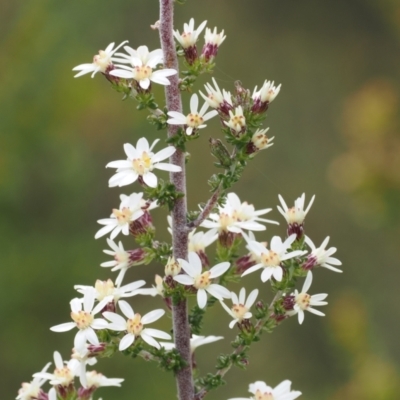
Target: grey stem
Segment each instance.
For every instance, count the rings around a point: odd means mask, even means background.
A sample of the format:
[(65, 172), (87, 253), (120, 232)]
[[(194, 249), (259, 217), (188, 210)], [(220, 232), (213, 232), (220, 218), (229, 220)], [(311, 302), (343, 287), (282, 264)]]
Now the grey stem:
[[(183, 300), (172, 306), (173, 316), (173, 328), (175, 344), (176, 348), (182, 357), (186, 362), (186, 366), (177, 373), (176, 376), (179, 400), (193, 400), (194, 394), (194, 388), (192, 375), (190, 341), (190, 330), (188, 318), (187, 301)], [(181, 167), (183, 171), (176, 173), (170, 173), (170, 180), (175, 186), (177, 191), (184, 193), (184, 197), (177, 200), (172, 212), (173, 246), (173, 255), (176, 259), (181, 258), (187, 260), (188, 252), (188, 236), (186, 228), (186, 217), (187, 213), (186, 192), (185, 154), (178, 149), (170, 158), (170, 162)], [(174, 0), (160, 0), (160, 22), (159, 29), (161, 46), (163, 51), (164, 61), (165, 68), (173, 68), (179, 72), (178, 62), (173, 34), (173, 22)], [(173, 111), (182, 112), (182, 106), (180, 90), (178, 85), (179, 81), (179, 76), (177, 74), (170, 77), (170, 85), (165, 87), (166, 104), (168, 111)], [(172, 125), (168, 125), (168, 137), (172, 137), (177, 134), (178, 126)]]

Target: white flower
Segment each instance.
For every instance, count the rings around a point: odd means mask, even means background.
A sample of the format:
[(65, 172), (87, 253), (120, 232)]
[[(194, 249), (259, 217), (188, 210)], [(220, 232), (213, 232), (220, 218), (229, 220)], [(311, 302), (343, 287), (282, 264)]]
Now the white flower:
[(77, 373), (79, 367), (79, 363), (77, 359), (72, 359), (65, 363), (64, 362), (59, 352), (55, 351), (54, 354), (54, 359), (55, 369), (53, 374), (46, 372), (42, 372), (36, 373), (32, 376), (39, 378), (42, 378), (50, 381), (50, 385), (60, 385), (66, 387), (70, 385)]
[(273, 82), (265, 80), (264, 84), (263, 85), (259, 91), (257, 91), (257, 87), (255, 87), (252, 97), (255, 101), (259, 100), (263, 103), (269, 102), (269, 103), (273, 101), (279, 93), (281, 88), (281, 85), (275, 87)]
[(74, 322), (65, 323), (51, 327), (50, 329), (55, 332), (65, 332), (77, 327), (78, 331), (74, 340), (74, 347), (80, 352), (85, 350), (86, 340), (92, 344), (98, 345), (99, 341), (95, 332), (94, 329), (103, 329), (107, 327), (107, 321), (101, 318), (95, 319), (94, 317), (98, 312), (102, 310), (107, 303), (109, 299), (104, 299), (101, 301), (93, 308), (95, 300), (95, 295), (94, 291), (87, 291), (83, 299), (74, 298), (70, 303), (71, 307), (71, 317)]
[(89, 64), (82, 64), (77, 66), (73, 68), (73, 71), (81, 71), (73, 77), (79, 77), (83, 75), (88, 73), (93, 72), (92, 79), (96, 73), (100, 71), (100, 72), (105, 73), (107, 69), (112, 63), (112, 57), (115, 52), (124, 44), (129, 41), (123, 41), (120, 45), (113, 49), (115, 43), (114, 42), (108, 45), (104, 51), (102, 50), (99, 51), (98, 55), (95, 55), (93, 59), (93, 63)]
[(215, 79), (212, 78), (215, 88), (210, 85), (212, 84), (205, 84), (205, 88), (207, 93), (207, 96), (200, 91), (200, 94), (209, 105), (211, 107), (217, 109), (224, 109), (228, 115), (228, 110), (232, 109), (233, 107), (231, 96), (231, 94), (223, 89), (222, 93)]
[(86, 345), (85, 348), (80, 351), (74, 348), (72, 349), (72, 353), (71, 358), (77, 360), (79, 363), (79, 370), (77, 374), (80, 378), (80, 382), (83, 387), (88, 387), (87, 383), (86, 372), (86, 365), (91, 365), (91, 366), (97, 363), (97, 359), (94, 357), (90, 357), (91, 353), (88, 349), (88, 345)]
[[(250, 400), (293, 400), (299, 397), (302, 393), (298, 391), (291, 391), (291, 383), (289, 380), (285, 380), (278, 385), (274, 388), (267, 386), (265, 382), (261, 381), (257, 381), (254, 383), (249, 385), (249, 392), (255, 395), (251, 397)], [(228, 400), (249, 400), (249, 398), (234, 398)]]
[[(221, 336), (216, 336), (212, 335), (208, 336), (200, 336), (193, 334), (191, 338), (190, 339), (190, 343), (191, 353), (193, 354), (197, 347), (202, 346), (202, 345), (212, 343), (220, 340), (224, 338)], [(160, 342), (161, 347), (165, 348), (167, 350), (171, 350), (175, 348), (175, 344), (171, 342)]]
[(121, 241), (117, 244), (111, 239), (107, 238), (107, 242), (112, 250), (103, 250), (103, 252), (114, 257), (114, 260), (101, 263), (101, 267), (112, 267), (111, 271), (120, 271), (115, 281), (116, 285), (119, 287), (121, 284), (127, 270), (131, 267), (135, 265), (139, 265), (144, 262), (145, 252), (141, 247), (137, 249), (129, 251), (125, 251), (123, 245)]
[[(133, 193), (129, 196), (121, 194), (120, 199), (121, 201), (119, 209), (113, 209), (113, 212), (109, 218), (98, 220), (98, 223), (105, 226), (98, 231), (95, 236), (95, 239), (99, 238), (111, 232), (110, 238), (113, 239), (121, 232), (125, 235), (129, 235), (129, 231), (130, 223), (144, 215), (143, 207), (145, 207), (145, 202), (142, 198), (144, 193)], [(145, 209), (150, 209), (154, 207), (154, 205), (152, 205)]]
[(258, 151), (269, 148), (273, 145), (272, 141), (275, 137), (268, 138), (266, 134), (266, 133), (269, 129), (270, 128), (263, 129), (265, 130), (257, 129), (256, 131), (253, 135), (251, 141), (255, 147), (256, 151)]
[(135, 50), (129, 46), (124, 46), (124, 50), (129, 54), (120, 53), (116, 53), (115, 55), (123, 58), (114, 57), (112, 61), (132, 64), (134, 66), (138, 64), (138, 60), (143, 64), (141, 65), (146, 65), (150, 59), (154, 66), (163, 63), (163, 54), (162, 49), (157, 49), (149, 52), (147, 46), (139, 46), (137, 50)]
[[(215, 231), (209, 231), (205, 232), (199, 231), (197, 233), (195, 229), (188, 233), (188, 237), (189, 241), (188, 246), (188, 252), (195, 252), (200, 254), (205, 252), (205, 248), (217, 240), (218, 236)], [(172, 216), (167, 217), (169, 227), (167, 229), (172, 236)]]
[(230, 128), (238, 133), (245, 129), (246, 125), (246, 121), (244, 116), (243, 114), (243, 110), (241, 106), (239, 106), (235, 108), (235, 112), (233, 113), (230, 109), (229, 112), (230, 120), (228, 121), (224, 121), (224, 124), (228, 126)]
[(217, 230), (220, 233), (226, 231), (245, 234), (243, 230), (261, 231), (266, 229), (265, 225), (261, 225), (258, 221), (276, 224), (278, 224), (276, 221), (260, 218), (260, 216), (271, 211), (273, 209), (264, 209), (256, 211), (253, 205), (249, 204), (246, 202), (241, 202), (238, 196), (232, 192), (227, 195), (226, 204), (222, 207), (218, 207), (219, 214), (211, 213), (208, 220), (203, 221), (202, 226), (211, 229), (214, 234)]
[(125, 300), (120, 300), (118, 304), (122, 312), (128, 319), (126, 320), (118, 314), (110, 312), (104, 312), (103, 315), (112, 322), (108, 324), (107, 328), (116, 331), (127, 331), (127, 333), (121, 340), (119, 346), (119, 350), (122, 351), (126, 349), (134, 343), (135, 338), (140, 336), (146, 343), (159, 349), (161, 345), (153, 338), (158, 338), (170, 340), (171, 336), (167, 333), (160, 330), (148, 328), (143, 328), (144, 325), (151, 323), (162, 317), (166, 312), (162, 309), (158, 309), (150, 312), (141, 317), (141, 315), (134, 312), (130, 305)]
[(288, 253), (286, 251), (296, 239), (296, 235), (292, 234), (283, 243), (280, 237), (274, 236), (271, 241), (269, 250), (262, 244), (256, 241), (248, 241), (248, 247), (256, 256), (260, 261), (260, 262), (246, 270), (242, 275), (242, 277), (263, 268), (261, 279), (264, 282), (268, 281), (272, 275), (277, 281), (281, 281), (283, 276), (283, 269), (281, 266), (281, 262), (308, 253), (305, 251), (298, 250)]
[(97, 388), (101, 387), (114, 386), (120, 387), (122, 382), (124, 381), (124, 379), (118, 378), (108, 378), (101, 374), (102, 373), (98, 373), (95, 371), (91, 371), (86, 373), (87, 387), (89, 388), (93, 388), (93, 387)]
[(199, 254), (205, 251), (206, 250), (204, 249), (217, 240), (218, 236), (216, 233), (210, 230), (211, 231), (204, 232), (200, 231), (198, 232), (192, 231), (189, 235), (189, 242), (188, 246), (189, 252), (195, 252)]
[[(136, 56), (131, 56), (129, 60), (133, 67), (129, 67), (124, 65), (117, 65), (118, 68), (110, 71), (110, 75), (111, 75), (126, 79), (133, 79), (138, 82), (140, 87), (145, 90), (149, 88), (151, 81), (163, 85), (170, 85), (170, 81), (166, 77), (174, 75), (178, 72), (174, 69), (162, 69), (154, 71), (153, 70), (162, 60), (158, 51), (149, 52), (147, 46), (140, 46), (136, 52)], [(126, 62), (124, 59), (122, 62)]]
[(223, 301), (219, 301), (223, 307), (228, 313), (230, 315), (235, 319), (229, 323), (229, 327), (232, 329), (236, 323), (240, 323), (243, 319), (247, 319), (251, 318), (252, 314), (249, 310), (254, 303), (258, 295), (258, 289), (254, 289), (249, 295), (246, 302), (246, 293), (245, 288), (242, 288), (239, 293), (239, 297), (233, 292), (231, 292), (232, 308), (229, 308)]
[(151, 171), (154, 169), (158, 169), (173, 172), (181, 172), (181, 167), (168, 163), (159, 162), (166, 159), (176, 152), (176, 148), (170, 145), (154, 154), (152, 150), (159, 139), (156, 139), (150, 147), (146, 138), (140, 138), (137, 143), (136, 148), (130, 144), (124, 144), (124, 150), (127, 156), (127, 160), (120, 160), (111, 162), (106, 165), (106, 167), (117, 168), (116, 174), (111, 177), (109, 181), (109, 186), (111, 187), (128, 185), (136, 181), (140, 177), (143, 179), (144, 183), (153, 188), (157, 187), (157, 176)]
[(203, 30), (206, 25), (207, 21), (203, 21), (200, 25), (195, 31), (194, 26), (194, 20), (195, 19), (191, 18), (188, 25), (186, 22), (184, 25), (184, 30), (182, 34), (179, 33), (179, 30), (174, 31), (173, 33), (176, 39), (184, 49), (191, 47), (195, 45), (200, 34)]
[(310, 295), (307, 292), (311, 286), (312, 280), (312, 273), (313, 272), (309, 271), (306, 278), (300, 293), (296, 290), (292, 295), (295, 303), (292, 311), (288, 311), (287, 314), (291, 316), (297, 313), (298, 317), (299, 324), (302, 324), (305, 315), (304, 312), (306, 310), (310, 312), (319, 316), (325, 316), (325, 314), (318, 310), (317, 310), (311, 306), (323, 306), (329, 304), (324, 301), (328, 294), (324, 294)]
[(204, 124), (204, 122), (210, 119), (219, 113), (215, 110), (211, 111), (205, 114), (209, 106), (209, 105), (206, 101), (198, 113), (199, 98), (197, 94), (192, 94), (190, 102), (190, 108), (191, 112), (187, 115), (174, 111), (169, 111), (168, 114), (171, 118), (167, 120), (167, 123), (173, 125), (183, 125), (187, 126), (186, 131), (186, 135), (191, 135), (195, 130), (204, 128), (208, 125)]
[(217, 33), (217, 29), (216, 26), (212, 32), (210, 28), (206, 28), (205, 37), (204, 35), (205, 42), (205, 46), (210, 45), (218, 47), (223, 43), (226, 38), (226, 35), (224, 35), (224, 30), (223, 30), (219, 33)]
[(312, 251), (307, 257), (307, 259), (303, 266), (304, 269), (309, 270), (315, 267), (324, 267), (333, 271), (341, 273), (343, 271), (332, 266), (333, 265), (342, 265), (341, 261), (331, 256), (333, 254), (338, 250), (334, 247), (332, 247), (327, 250), (325, 250), (329, 240), (329, 236), (325, 238), (320, 247), (316, 249), (316, 247), (310, 238), (306, 235), (305, 240), (306, 244), (310, 247)]
[(177, 262), (173, 256), (170, 256), (168, 259), (167, 263), (164, 270), (166, 276), (174, 276), (178, 275), (181, 271), (181, 267), (179, 263)]
[(117, 302), (121, 298), (126, 297), (130, 297), (134, 296), (138, 294), (137, 289), (146, 284), (144, 280), (136, 281), (121, 287), (115, 287), (111, 279), (109, 279), (106, 281), (96, 280), (95, 286), (76, 285), (73, 287), (80, 293), (84, 295), (89, 291), (93, 291), (95, 294), (95, 299), (99, 301), (106, 299), (110, 302)]
[(279, 199), (281, 203), (282, 207), (278, 205), (277, 207), (279, 211), (285, 218), (288, 224), (297, 224), (299, 225), (303, 223), (305, 218), (313, 203), (315, 198), (315, 194), (311, 199), (306, 210), (304, 210), (305, 196), (304, 192), (300, 197), (295, 200), (294, 207), (288, 208), (284, 200), (281, 195), (278, 195)]
[[(18, 397), (17, 395), (16, 400), (31, 400), (36, 399), (41, 391), (41, 387), (47, 380), (47, 378), (35, 377), (34, 378), (30, 383), (26, 382), (22, 383), (21, 387), (18, 392)], [(40, 373), (45, 373), (51, 364), (49, 361), (41, 371)], [(35, 373), (34, 376), (36, 375)]]
[(188, 275), (181, 274), (174, 277), (173, 279), (184, 285), (193, 285), (197, 290), (197, 300), (199, 308), (205, 308), (207, 301), (207, 292), (219, 300), (223, 298), (230, 298), (230, 293), (228, 289), (218, 284), (211, 283), (212, 279), (222, 275), (229, 269), (230, 263), (228, 262), (223, 262), (216, 265), (209, 270), (202, 273), (202, 263), (200, 258), (195, 252), (189, 252), (189, 262), (183, 259), (178, 259), (179, 262), (182, 268)]

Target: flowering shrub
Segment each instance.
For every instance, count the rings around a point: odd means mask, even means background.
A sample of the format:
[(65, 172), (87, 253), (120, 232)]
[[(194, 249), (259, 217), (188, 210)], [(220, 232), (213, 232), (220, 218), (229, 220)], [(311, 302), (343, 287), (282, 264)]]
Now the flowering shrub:
[[(148, 121), (159, 130), (168, 130), (164, 148), (155, 152), (155, 148), (161, 137), (150, 143), (146, 138), (140, 138), (136, 145), (124, 144), (125, 159), (110, 162), (106, 166), (117, 170), (109, 179), (109, 187), (133, 186), (133, 190), (140, 186), (140, 191), (120, 195), (120, 204), (108, 218), (98, 220), (102, 227), (95, 235), (96, 239), (107, 235), (109, 249), (103, 251), (114, 259), (100, 264), (118, 273), (113, 280), (97, 281), (94, 286), (75, 285), (80, 296), (70, 300), (72, 321), (53, 326), (50, 330), (57, 332), (76, 330), (71, 358), (66, 362), (58, 352), (54, 352), (54, 372), (48, 372), (51, 362), (35, 375), (31, 383), (23, 383), (17, 398), (21, 400), (93, 400), (93, 394), (100, 386), (120, 386), (123, 378), (107, 378), (93, 370), (87, 371), (99, 358), (109, 357), (118, 352), (156, 362), (163, 368), (175, 372), (179, 400), (199, 400), (223, 383), (223, 378), (232, 366), (245, 367), (248, 362), (247, 352), (252, 343), (259, 340), (264, 332), (270, 332), (296, 314), (300, 325), (304, 322), (305, 310), (320, 316), (325, 315), (315, 307), (327, 305), (326, 294), (308, 295), (315, 268), (323, 267), (339, 273), (340, 261), (332, 257), (337, 249), (327, 247), (329, 236), (317, 248), (305, 232), (304, 223), (315, 197), (305, 206), (305, 193), (294, 201), (294, 206), (289, 208), (280, 194), (278, 209), (287, 223), (285, 239), (275, 235), (268, 241), (264, 233), (267, 224), (279, 223), (261, 216), (271, 212), (272, 208), (257, 210), (230, 190), (253, 158), (273, 144), (262, 124), (270, 105), (280, 92), (281, 86), (266, 80), (260, 88), (252, 91), (237, 83), (233, 93), (219, 87), (215, 79), (205, 85), (205, 93), (199, 92), (204, 102), (199, 111), (199, 94), (192, 93), (188, 114), (183, 113), (180, 91), (193, 91), (198, 75), (213, 72), (219, 48), (226, 38), (224, 31), (212, 30), (203, 22), (195, 29), (194, 19), (184, 24), (183, 33), (172, 29), (173, 1), (161, 0), (161, 19), (152, 27), (160, 31), (161, 49), (149, 50), (144, 44), (134, 49), (124, 42), (115, 47), (113, 42), (93, 58), (93, 63), (74, 67), (78, 77), (90, 73), (104, 76), (115, 90), (138, 103), (138, 109), (149, 111)], [(215, 167), (220, 170), (209, 179), (211, 198), (197, 211), (187, 211), (185, 166), (187, 150), (206, 127), (205, 122), (214, 117), (220, 119), (222, 136), (210, 139), (210, 152), (216, 158)], [(215, 372), (193, 379), (193, 370), (197, 368), (194, 358), (195, 349), (201, 345), (224, 339), (220, 336), (200, 336), (204, 313), (219, 302), (232, 319), (228, 326), (236, 331), (236, 338), (232, 343), (232, 352), (218, 357)], [(300, 391), (291, 391), (291, 382), (286, 380), (273, 389), (260, 380), (249, 385), (252, 400), (291, 400), (301, 396)], [(158, 241), (150, 212), (156, 207), (164, 207), (169, 213), (167, 219), (173, 243)], [(236, 295), (230, 285), (249, 274), (261, 270), (260, 279), (272, 294), (268, 304), (266, 291), (250, 290), (247, 299), (245, 286)], [(143, 279), (123, 284), (129, 275), (140, 277), (140, 266), (130, 273), (131, 267), (150, 263), (161, 266), (155, 279), (155, 286), (146, 288)], [(137, 298), (146, 295), (159, 296), (161, 309), (143, 311)], [(148, 326), (161, 318), (167, 313), (172, 314), (173, 326), (170, 333)], [(166, 105), (160, 108), (152, 92), (153, 84), (165, 85)], [(132, 237), (137, 247), (113, 241), (121, 234)], [(216, 261), (210, 262), (207, 247), (216, 246)], [(197, 43), (205, 27), (205, 42), (200, 53), (197, 48)], [(187, 297), (196, 296), (197, 304), (188, 312)], [(169, 180), (160, 179), (156, 170), (169, 171)], [(182, 59), (185, 71), (179, 74), (178, 58)], [(41, 389), (46, 381), (52, 387), (48, 390)], [(304, 279), (300, 293), (295, 287)], [(132, 305), (124, 299), (134, 297)], [(258, 233), (262, 241), (257, 240), (254, 232)]]

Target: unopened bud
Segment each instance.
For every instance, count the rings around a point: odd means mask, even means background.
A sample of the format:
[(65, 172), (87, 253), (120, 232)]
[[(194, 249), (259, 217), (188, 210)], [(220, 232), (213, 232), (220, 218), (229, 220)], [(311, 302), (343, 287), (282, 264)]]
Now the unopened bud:
[(216, 158), (217, 158), (221, 166), (225, 168), (229, 168), (231, 166), (232, 160), (230, 155), (224, 144), (220, 141), (222, 140), (210, 138), (209, 142), (210, 144), (211, 154)]
[(131, 222), (130, 227), (130, 233), (135, 237), (139, 235), (147, 233), (147, 231), (154, 228), (153, 224), (152, 223), (152, 218), (149, 212), (144, 210), (144, 214), (139, 218)]

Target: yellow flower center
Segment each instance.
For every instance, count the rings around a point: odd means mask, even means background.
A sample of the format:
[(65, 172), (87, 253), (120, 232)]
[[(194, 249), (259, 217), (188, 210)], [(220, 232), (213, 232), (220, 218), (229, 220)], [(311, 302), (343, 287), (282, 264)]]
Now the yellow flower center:
[(93, 64), (94, 64), (99, 67), (101, 72), (105, 72), (105, 71), (111, 62), (111, 58), (107, 53), (102, 50), (100, 50), (98, 55), (95, 55), (93, 59)]
[(196, 128), (200, 125), (203, 124), (204, 120), (199, 114), (193, 114), (191, 113), (187, 115), (186, 120), (186, 124), (190, 127)]
[(186, 48), (192, 46), (193, 44), (192, 32), (185, 32), (181, 34), (181, 39), (183, 43), (182, 42), (182, 47)]
[(240, 320), (242, 320), (243, 319), (245, 314), (248, 312), (248, 308), (246, 307), (242, 304), (234, 304), (231, 309), (236, 318), (237, 318)]
[(302, 310), (306, 310), (310, 305), (311, 296), (309, 294), (305, 293), (301, 293), (297, 295), (295, 300), (298, 305)]
[(235, 219), (231, 216), (225, 213), (221, 213), (219, 216), (220, 231), (227, 231), (227, 228), (235, 222)]
[(143, 176), (145, 173), (152, 170), (152, 161), (150, 156), (145, 152), (143, 152), (141, 158), (133, 159), (132, 162), (132, 166), (133, 168), (138, 174)]
[(97, 296), (97, 300), (101, 301), (102, 300), (107, 296), (113, 295), (115, 287), (110, 278), (106, 281), (96, 280), (95, 287), (95, 288), (98, 294)]
[(292, 207), (291, 209), (290, 207), (286, 213), (288, 223), (296, 223), (300, 224), (304, 221), (305, 217), (305, 215), (304, 211), (299, 209), (300, 208)]
[(274, 396), (270, 393), (263, 393), (259, 390), (257, 390), (255, 394), (255, 400), (274, 400)]
[(210, 274), (211, 274), (210, 271), (206, 271), (200, 275), (196, 277), (193, 286), (197, 289), (205, 289), (209, 287), (211, 283)]
[(253, 134), (252, 141), (256, 147), (256, 148), (260, 150), (265, 148), (268, 144), (268, 137), (264, 134), (260, 134), (254, 135)]
[(71, 316), (72, 320), (76, 323), (77, 328), (82, 330), (88, 328), (91, 324), (93, 322), (94, 318), (90, 313), (84, 311), (80, 311), (76, 313), (75, 312), (71, 312)]
[(141, 315), (137, 313), (136, 313), (132, 319), (128, 319), (126, 325), (126, 326), (128, 333), (134, 334), (135, 336), (139, 336), (143, 329), (143, 325), (141, 321)]
[(152, 68), (151, 68), (148, 66), (138, 66), (133, 69), (134, 79), (138, 81), (149, 78), (152, 74)]
[(266, 253), (262, 253), (260, 257), (261, 259), (262, 264), (263, 262), (264, 267), (278, 267), (280, 264), (280, 260), (281, 262), (279, 255), (275, 252), (271, 250)]
[(54, 371), (54, 375), (58, 378), (63, 380), (64, 382), (63, 386), (68, 386), (70, 382), (74, 379), (74, 375), (68, 367), (64, 366), (63, 368), (56, 368)]
[(125, 208), (125, 207), (121, 209), (123, 210), (113, 209), (113, 213), (117, 220), (120, 226), (130, 222), (133, 213), (129, 208)]

